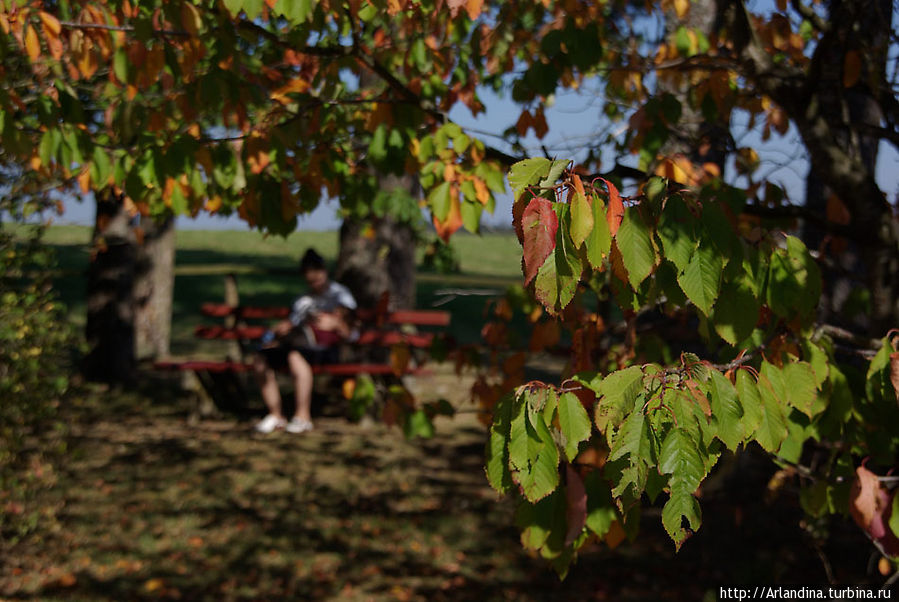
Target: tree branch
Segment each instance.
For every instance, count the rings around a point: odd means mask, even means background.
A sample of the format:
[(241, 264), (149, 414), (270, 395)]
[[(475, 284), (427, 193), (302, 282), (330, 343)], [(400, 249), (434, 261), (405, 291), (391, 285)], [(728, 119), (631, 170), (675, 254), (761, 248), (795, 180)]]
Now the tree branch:
[(791, 0), (791, 6), (802, 18), (810, 22), (817, 31), (824, 33), (828, 32), (830, 28), (829, 24), (823, 21), (820, 16), (816, 13), (812, 7), (802, 4), (800, 0)]

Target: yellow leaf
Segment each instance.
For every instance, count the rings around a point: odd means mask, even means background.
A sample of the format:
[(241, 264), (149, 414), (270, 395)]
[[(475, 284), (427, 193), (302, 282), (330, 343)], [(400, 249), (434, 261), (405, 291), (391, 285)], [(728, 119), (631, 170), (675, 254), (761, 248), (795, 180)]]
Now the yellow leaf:
[(57, 18), (44, 11), (40, 11), (39, 16), (46, 30), (56, 36), (59, 36), (61, 32), (61, 24)]
[(40, 43), (35, 29), (31, 25), (27, 25), (26, 28), (24, 38), (26, 52), (31, 62), (34, 62), (40, 55)]
[(684, 19), (689, 10), (690, 4), (689, 0), (674, 0), (674, 6), (676, 14), (679, 19)]
[(390, 364), (395, 375), (399, 377), (405, 373), (411, 358), (411, 353), (408, 345), (395, 345), (391, 348), (390, 357)]
[(483, 180), (478, 177), (473, 178), (473, 182), (476, 193), (476, 197), (478, 201), (485, 205), (489, 202), (490, 196), (488, 188)]
[(345, 399), (350, 400), (353, 396), (355, 391), (356, 385), (356, 380), (353, 378), (345, 379), (342, 385), (342, 393)]
[(271, 94), (271, 99), (283, 104), (288, 104), (290, 101), (286, 94), (295, 93), (305, 93), (310, 87), (309, 82), (299, 76), (294, 78), (289, 82)]
[(165, 585), (163, 580), (158, 578), (153, 578), (146, 581), (144, 585), (144, 590), (150, 593), (163, 589)]
[(862, 64), (859, 53), (855, 50), (851, 50), (845, 55), (843, 70), (843, 85), (845, 88), (849, 88), (855, 85), (860, 80)]
[(181, 19), (184, 29), (192, 36), (197, 36), (202, 25), (202, 20), (198, 11), (192, 3), (188, 2), (183, 2), (181, 5)]
[(222, 200), (220, 196), (216, 195), (205, 202), (205, 208), (208, 212), (212, 213), (216, 213), (222, 206)]
[(86, 195), (90, 190), (90, 185), (91, 181), (90, 172), (89, 166), (86, 166), (79, 174), (77, 178), (78, 183), (81, 190)]
[(467, 0), (466, 5), (466, 10), (469, 16), (472, 20), (476, 19), (482, 13), (483, 0)]

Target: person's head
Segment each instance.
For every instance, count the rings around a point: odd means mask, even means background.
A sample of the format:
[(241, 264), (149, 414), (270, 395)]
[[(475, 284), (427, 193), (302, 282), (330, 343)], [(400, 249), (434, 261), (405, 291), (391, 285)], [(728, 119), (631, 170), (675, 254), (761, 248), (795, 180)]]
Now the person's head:
[(327, 271), (324, 259), (313, 249), (309, 247), (300, 260), (300, 271), (310, 289), (317, 293), (323, 291), (327, 285), (329, 280)]

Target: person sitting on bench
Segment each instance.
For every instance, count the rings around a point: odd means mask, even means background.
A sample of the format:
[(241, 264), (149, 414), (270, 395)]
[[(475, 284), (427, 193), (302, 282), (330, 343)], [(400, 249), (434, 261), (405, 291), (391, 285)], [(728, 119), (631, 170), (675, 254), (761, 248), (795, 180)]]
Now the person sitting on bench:
[[(300, 271), (309, 288), (309, 292), (294, 301), (288, 319), (280, 322), (263, 338), (263, 344), (254, 360), (254, 370), (269, 414), (254, 427), (257, 432), (268, 433), (281, 428), (291, 433), (302, 433), (313, 429), (310, 413), (313, 375), (312, 366), (338, 362), (338, 342), (352, 338), (351, 316), (358, 304), (345, 286), (330, 280), (323, 258), (310, 247), (300, 260)], [(282, 411), (282, 402), (275, 371), (288, 368), (295, 385), (296, 410), (291, 420), (287, 421)]]

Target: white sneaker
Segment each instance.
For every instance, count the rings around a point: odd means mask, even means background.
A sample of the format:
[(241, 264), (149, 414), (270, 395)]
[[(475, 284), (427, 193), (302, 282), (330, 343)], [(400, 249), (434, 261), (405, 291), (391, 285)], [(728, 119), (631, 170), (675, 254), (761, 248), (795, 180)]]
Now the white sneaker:
[(313, 422), (294, 417), (284, 427), (287, 432), (297, 434), (313, 430)]
[(269, 414), (255, 425), (255, 430), (260, 433), (267, 434), (272, 432), (280, 428), (284, 428), (287, 423), (285, 419), (271, 414)]

